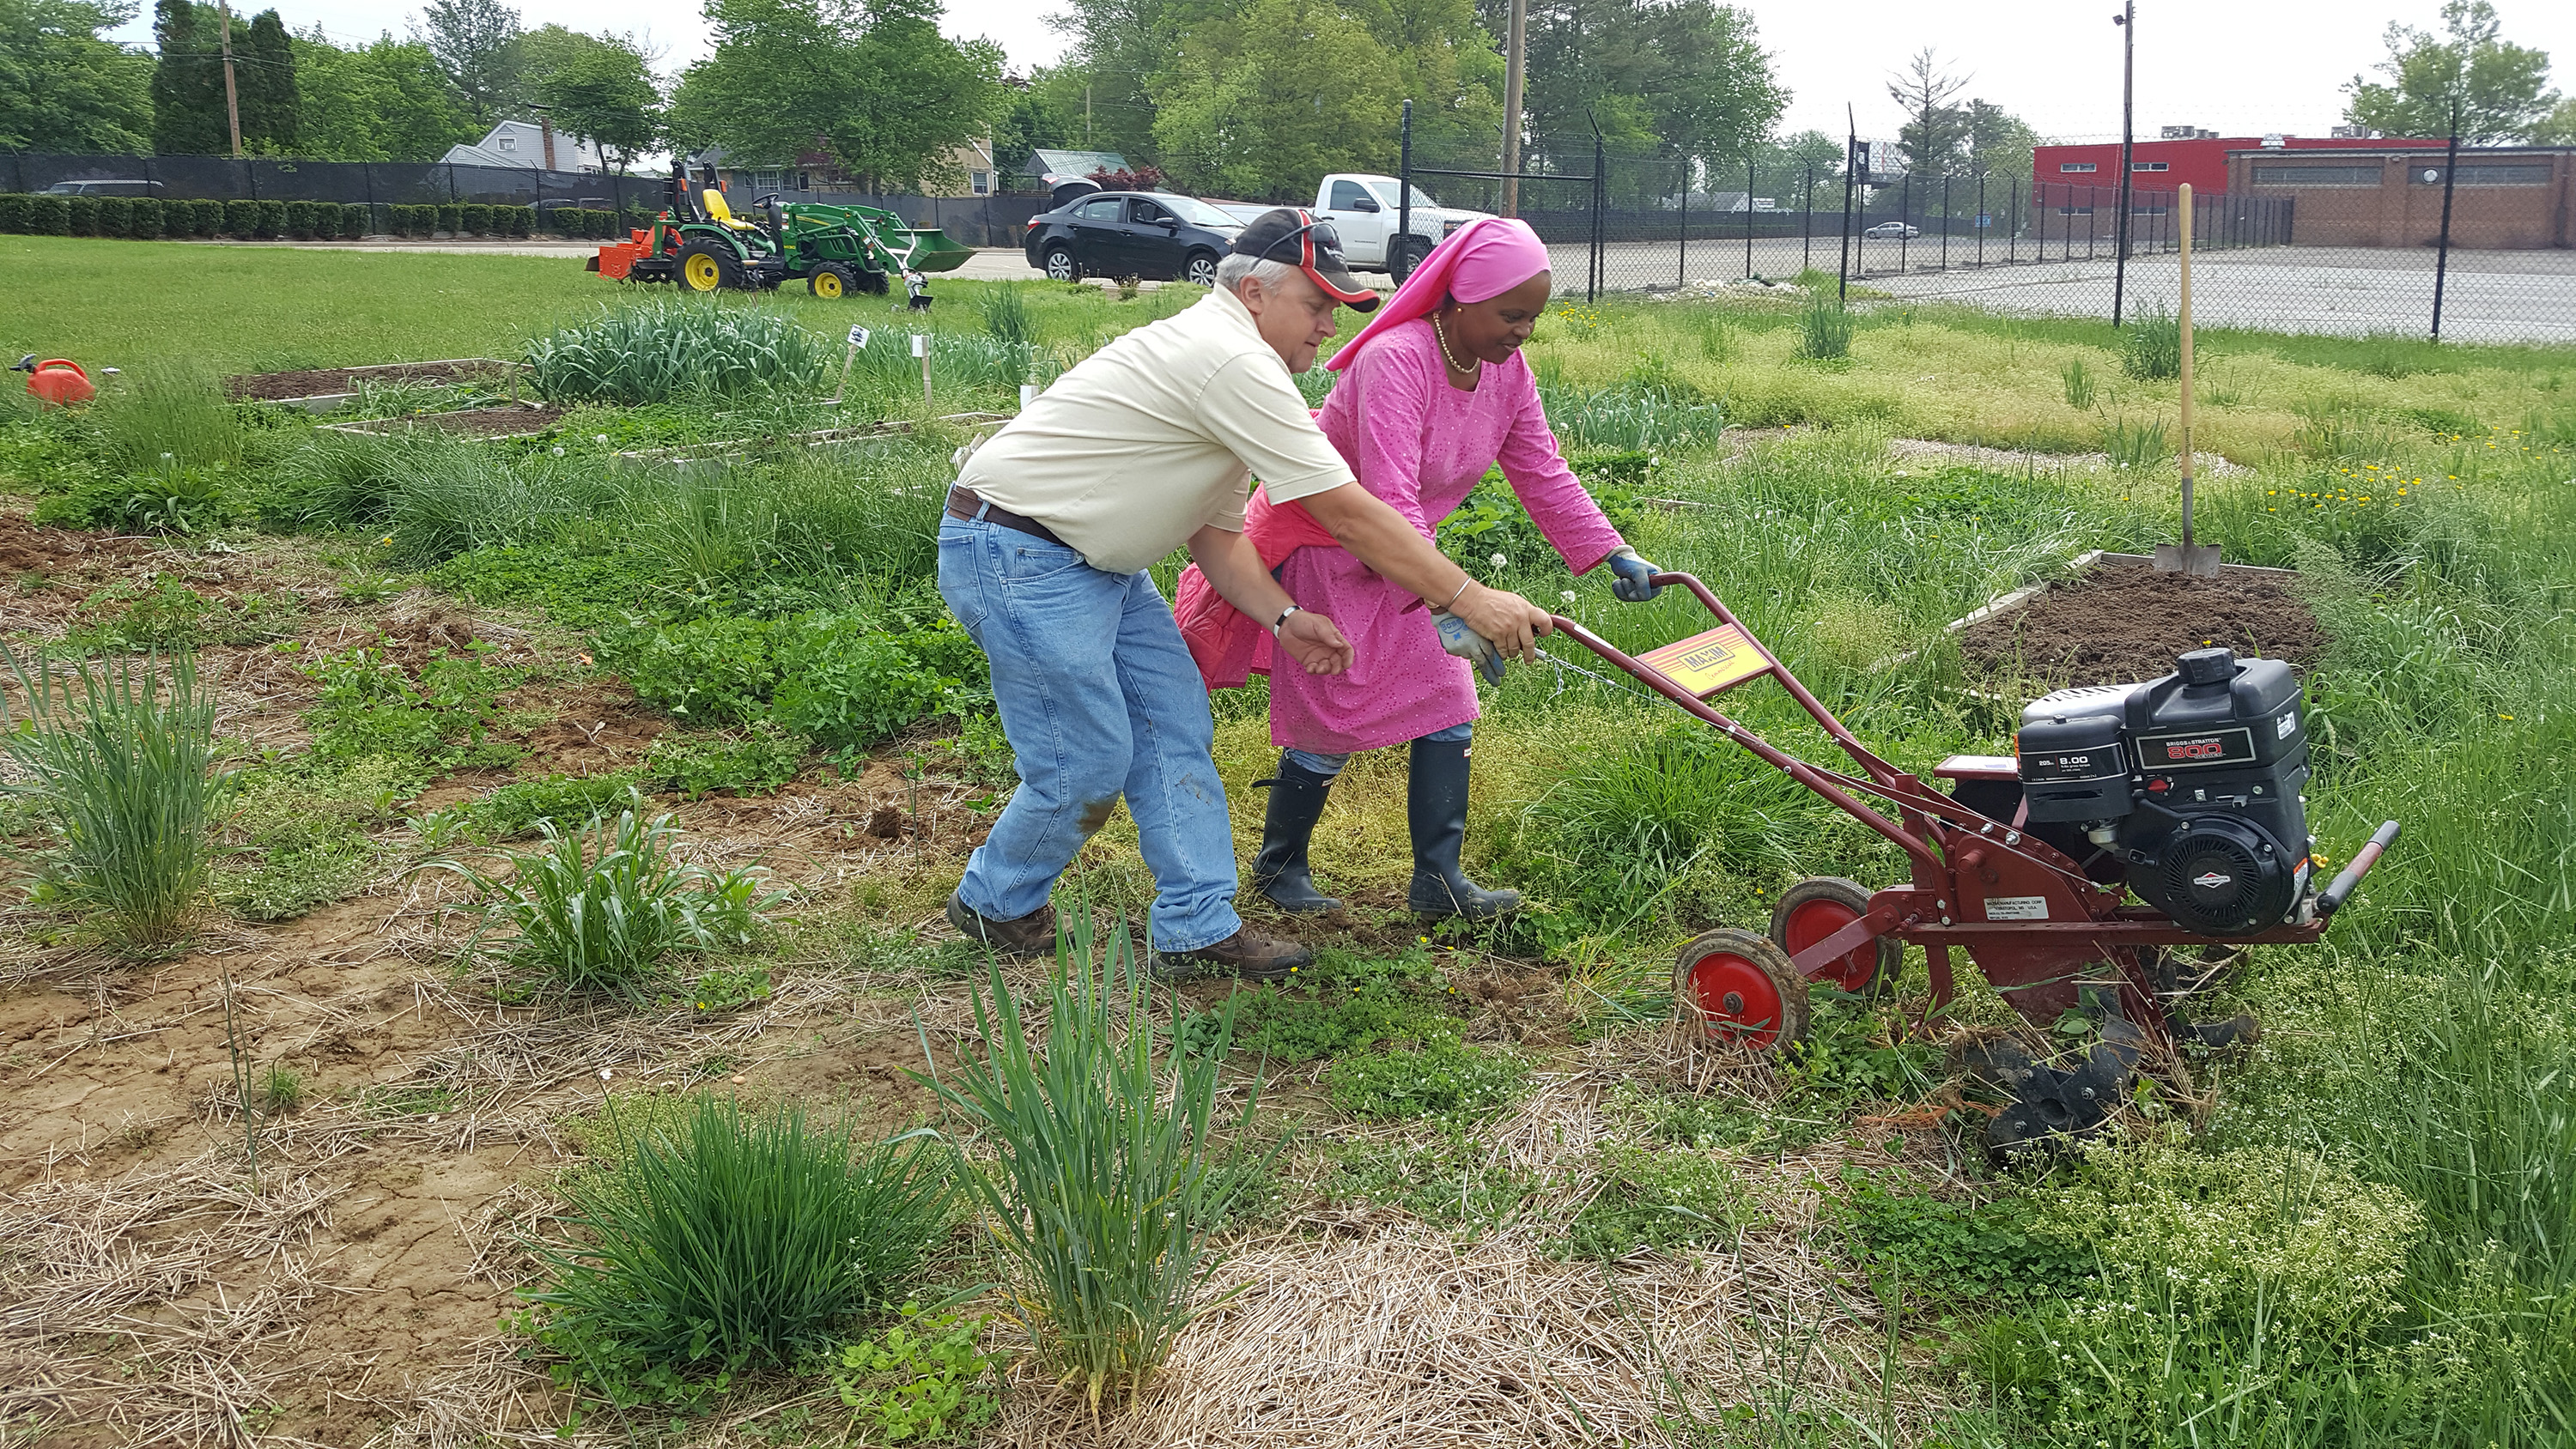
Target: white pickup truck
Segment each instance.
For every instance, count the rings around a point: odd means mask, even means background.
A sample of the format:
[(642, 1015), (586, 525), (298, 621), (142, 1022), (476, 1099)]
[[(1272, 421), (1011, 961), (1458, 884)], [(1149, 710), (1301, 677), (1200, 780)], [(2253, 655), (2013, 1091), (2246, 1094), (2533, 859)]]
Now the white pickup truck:
[(1397, 178), (1383, 175), (1348, 173), (1327, 175), (1319, 185), (1316, 208), (1320, 218), (1332, 221), (1342, 241), (1345, 259), (1353, 268), (1393, 273), (1392, 261), (1409, 253), (1406, 271), (1450, 232), (1489, 213), (1444, 207), (1417, 185), (1411, 190), (1410, 235), (1390, 249), (1399, 218)]

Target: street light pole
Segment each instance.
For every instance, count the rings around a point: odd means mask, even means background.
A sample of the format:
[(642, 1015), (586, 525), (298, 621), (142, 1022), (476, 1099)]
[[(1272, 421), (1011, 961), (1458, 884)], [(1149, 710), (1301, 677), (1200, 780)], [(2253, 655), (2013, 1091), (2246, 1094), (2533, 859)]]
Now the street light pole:
[(2123, 13), (2113, 18), (2113, 23), (2123, 29), (2123, 116), (2120, 187), (2118, 195), (2113, 326), (2118, 328), (2123, 322), (2125, 267), (2128, 258), (2133, 164), (2134, 0), (2125, 0)]

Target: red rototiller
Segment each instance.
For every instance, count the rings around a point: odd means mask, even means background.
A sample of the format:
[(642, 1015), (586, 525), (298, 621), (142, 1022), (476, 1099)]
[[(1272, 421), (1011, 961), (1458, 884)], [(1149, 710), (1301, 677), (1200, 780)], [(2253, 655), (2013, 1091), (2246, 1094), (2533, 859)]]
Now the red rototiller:
[[(2047, 1029), (2081, 1008), (2099, 1031), (2088, 1059), (2066, 1071), (2034, 1060), (2008, 1041), (1988, 1047), (1980, 1069), (2013, 1098), (1988, 1126), (1988, 1147), (2002, 1155), (2096, 1127), (2127, 1097), (2136, 1066), (2149, 1047), (2226, 1034), (2185, 1022), (2177, 948), (2312, 943), (2400, 832), (2392, 820), (2320, 891), (2300, 791), (2310, 774), (2300, 685), (2288, 664), (2209, 647), (2179, 655), (2176, 672), (2147, 683), (2083, 686), (2048, 695), (2024, 709), (2013, 757), (1952, 756), (1933, 771), (1947, 792), (1885, 762), (1861, 743), (1692, 575), (1665, 572), (1653, 582), (1686, 587), (1719, 621), (1717, 627), (1633, 658), (1563, 616), (1555, 627), (1895, 844), (1910, 861), (1911, 880), (1873, 892), (1843, 877), (1808, 877), (1784, 893), (1766, 934), (1724, 927), (1692, 940), (1675, 963), (1678, 1009), (1714, 1034), (1767, 1050), (1804, 1035), (1809, 980), (1868, 995), (1893, 981), (1909, 944), (1924, 948), (1935, 1011), (1954, 998), (1952, 951), (1960, 948), (2024, 1018)], [(1707, 703), (1718, 694), (1770, 675), (1859, 766), (1858, 775), (1820, 768), (1787, 755)]]

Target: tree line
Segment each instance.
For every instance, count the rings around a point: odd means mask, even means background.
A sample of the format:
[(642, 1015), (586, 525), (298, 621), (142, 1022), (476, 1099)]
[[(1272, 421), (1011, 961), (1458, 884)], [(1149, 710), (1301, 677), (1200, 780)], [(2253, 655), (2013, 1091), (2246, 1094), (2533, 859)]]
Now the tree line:
[(780, 165), (818, 158), (889, 189), (954, 178), (953, 147), (985, 133), (1007, 104), (1000, 48), (988, 41), (952, 42), (940, 34), (938, 0), (708, 0), (715, 52), (671, 79), (655, 74), (655, 57), (628, 34), (584, 34), (553, 23), (530, 28), (504, 0), (429, 0), (408, 36), (343, 47), (314, 26), (299, 33), (276, 8), (231, 17), (233, 104), (226, 103), (221, 12), (200, 0), (154, 0), (154, 50), (141, 54), (104, 38), (139, 12), (118, 0), (0, 0), (0, 149), (68, 153), (229, 155), (236, 109), (243, 151), (253, 155), (348, 161), (434, 161), (455, 144), (480, 139), (498, 119), (546, 117), (560, 134), (594, 143), (612, 168), (665, 148), (721, 147), (746, 164)]

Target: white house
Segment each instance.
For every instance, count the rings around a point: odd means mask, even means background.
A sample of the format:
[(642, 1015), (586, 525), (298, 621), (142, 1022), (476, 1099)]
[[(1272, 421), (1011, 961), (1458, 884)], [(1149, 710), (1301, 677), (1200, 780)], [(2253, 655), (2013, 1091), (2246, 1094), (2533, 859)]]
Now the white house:
[(594, 143), (548, 127), (534, 120), (501, 120), (477, 143), (453, 145), (441, 159), (446, 164), (572, 172), (604, 173), (611, 169)]

